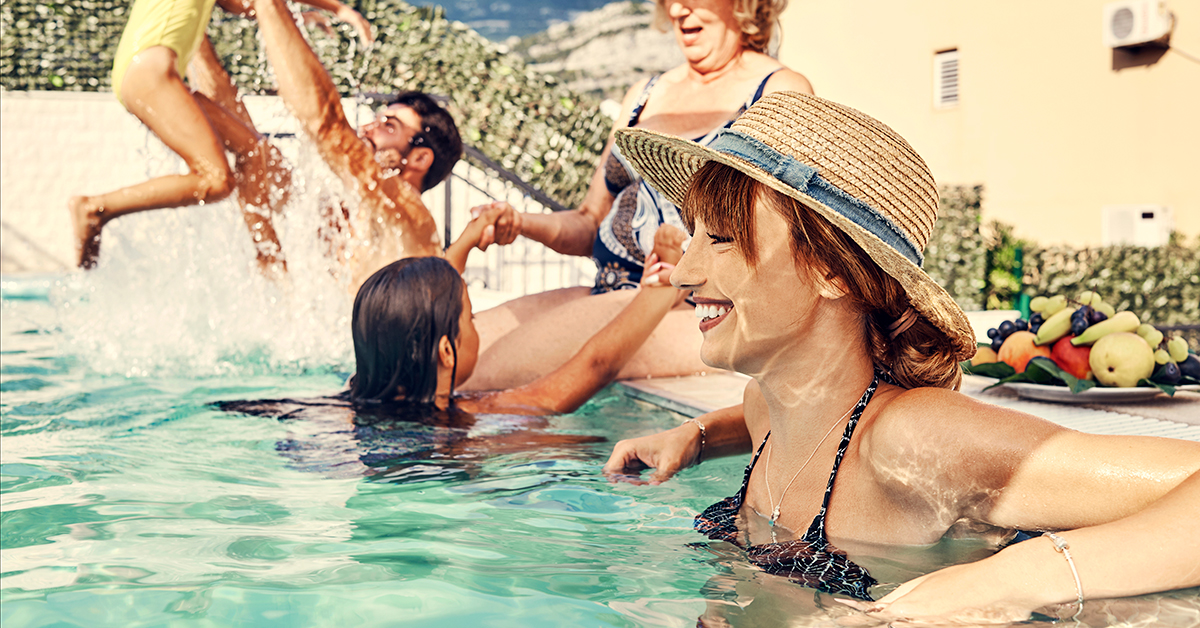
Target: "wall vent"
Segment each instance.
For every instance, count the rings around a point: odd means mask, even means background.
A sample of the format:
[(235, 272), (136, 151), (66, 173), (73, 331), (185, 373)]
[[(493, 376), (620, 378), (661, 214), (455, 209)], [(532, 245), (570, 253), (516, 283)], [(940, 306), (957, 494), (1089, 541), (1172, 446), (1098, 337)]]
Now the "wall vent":
[(933, 96), (934, 107), (940, 109), (956, 107), (959, 102), (959, 55), (957, 49), (936, 52), (934, 59), (934, 92)]

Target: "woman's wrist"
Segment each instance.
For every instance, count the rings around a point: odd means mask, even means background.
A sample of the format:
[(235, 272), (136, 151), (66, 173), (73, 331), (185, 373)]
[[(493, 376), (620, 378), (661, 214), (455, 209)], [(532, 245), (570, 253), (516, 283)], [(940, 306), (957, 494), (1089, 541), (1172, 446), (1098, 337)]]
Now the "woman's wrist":
[(1006, 581), (1016, 588), (1013, 592), (1014, 596), (1027, 601), (1032, 609), (1055, 604), (1068, 604), (1074, 607), (1079, 597), (1073, 564), (1065, 560), (1063, 555), (1056, 551), (1054, 542), (1049, 538), (1037, 537), (1012, 545), (991, 558), (1000, 563), (999, 567), (1006, 572)]

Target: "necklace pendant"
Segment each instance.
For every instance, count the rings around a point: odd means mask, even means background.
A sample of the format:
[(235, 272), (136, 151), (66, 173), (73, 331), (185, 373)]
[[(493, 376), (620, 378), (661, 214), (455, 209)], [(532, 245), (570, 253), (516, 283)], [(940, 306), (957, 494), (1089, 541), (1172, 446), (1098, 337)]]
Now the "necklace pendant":
[(780, 515), (780, 507), (775, 507), (772, 513), (770, 520), (770, 526), (774, 527)]

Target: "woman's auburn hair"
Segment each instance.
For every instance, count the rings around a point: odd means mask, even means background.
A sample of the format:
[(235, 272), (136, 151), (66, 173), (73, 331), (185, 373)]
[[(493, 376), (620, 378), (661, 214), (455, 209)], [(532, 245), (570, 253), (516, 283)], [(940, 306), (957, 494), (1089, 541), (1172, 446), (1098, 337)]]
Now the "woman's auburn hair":
[(755, 206), (760, 200), (780, 214), (789, 226), (791, 246), (798, 270), (815, 282), (831, 275), (840, 279), (855, 308), (862, 313), (866, 347), (877, 367), (889, 372), (903, 388), (934, 387), (958, 390), (962, 373), (953, 345), (948, 338), (922, 316), (908, 329), (892, 340), (888, 327), (910, 307), (909, 297), (898, 281), (887, 273), (847, 234), (794, 198), (782, 194), (727, 165), (710, 161), (699, 169), (692, 178), (681, 213), (689, 232), (693, 232), (698, 219), (708, 231), (731, 239), (743, 257), (752, 268), (758, 260), (754, 223)]
[[(786, 8), (789, 0), (727, 0), (732, 2), (734, 14), (742, 34), (742, 42), (745, 48), (762, 53), (766, 53), (780, 16)], [(656, 0), (653, 25), (660, 31), (667, 32), (671, 30), (667, 4), (672, 0)]]

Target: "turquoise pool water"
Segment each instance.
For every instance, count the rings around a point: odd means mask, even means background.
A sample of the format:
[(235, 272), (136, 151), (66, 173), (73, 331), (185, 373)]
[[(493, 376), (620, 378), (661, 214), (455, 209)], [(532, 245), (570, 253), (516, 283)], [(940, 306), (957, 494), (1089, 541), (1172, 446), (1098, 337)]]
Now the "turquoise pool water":
[[(7, 628), (54, 626), (290, 627), (305, 626), (694, 626), (702, 615), (714, 626), (837, 626), (854, 615), (828, 598), (752, 570), (733, 552), (701, 546), (691, 523), (698, 510), (736, 490), (745, 458), (708, 462), (659, 487), (608, 483), (599, 472), (614, 440), (674, 426), (681, 418), (608, 389), (577, 413), (546, 421), (490, 416), (464, 428), (387, 424), (359, 430), (333, 411), (282, 420), (221, 411), (210, 405), (219, 400), (319, 396), (339, 391), (348, 372), (343, 342), (306, 339), (311, 321), (261, 327), (261, 321), (230, 317), (210, 325), (199, 299), (182, 308), (167, 288), (142, 291), (148, 304), (135, 306), (116, 279), (102, 272), (80, 286), (63, 277), (6, 282), (2, 310), (1, 420), (0, 622)], [(1090, 605), (1091, 625), (1195, 625), (1200, 615), (1195, 591)], [(270, 338), (247, 346), (254, 328)], [(337, 319), (337, 307), (316, 322)], [(95, 282), (119, 294), (102, 295)], [(93, 337), (106, 328), (115, 338)]]

